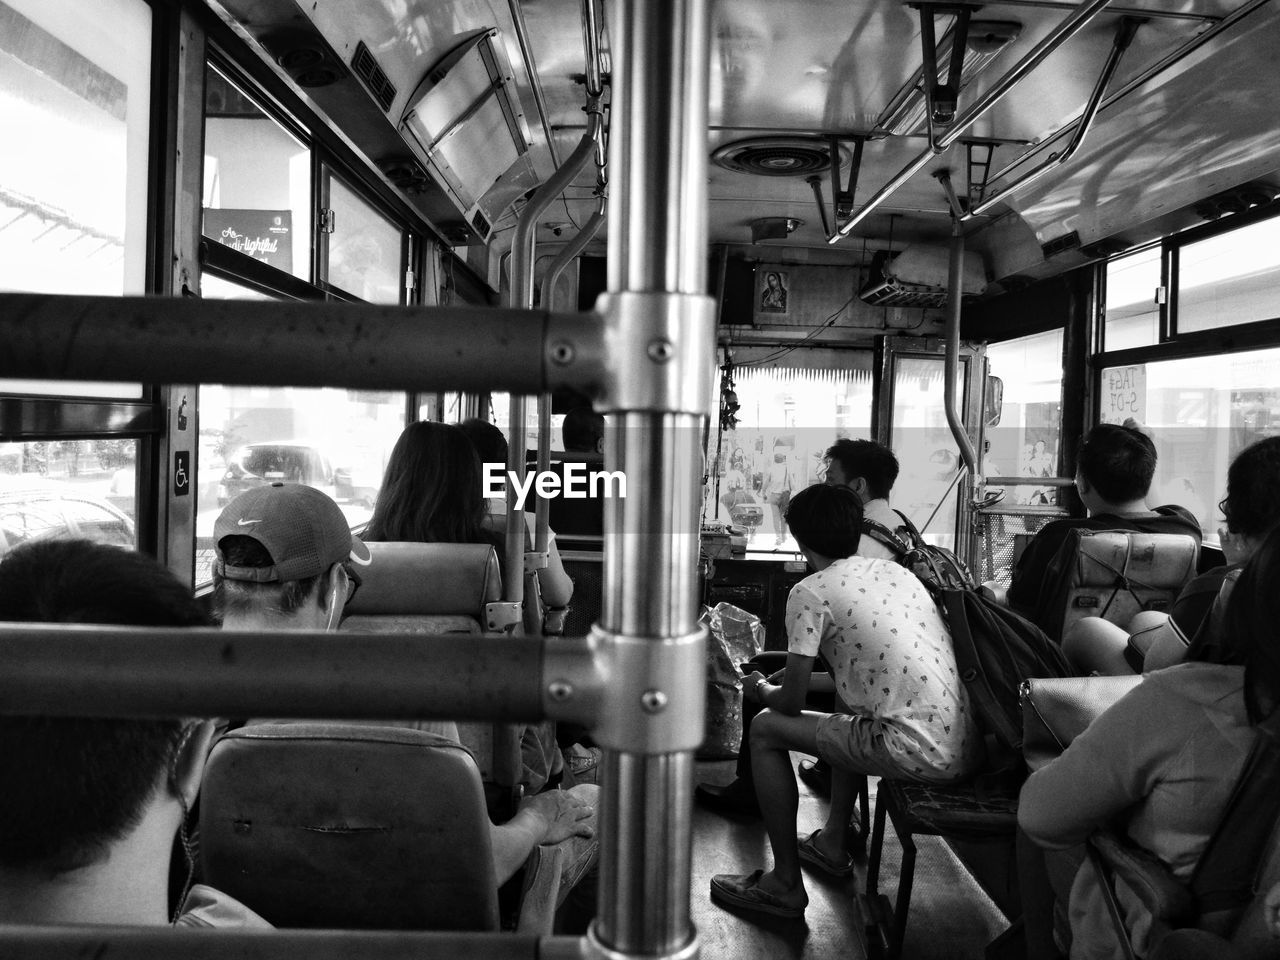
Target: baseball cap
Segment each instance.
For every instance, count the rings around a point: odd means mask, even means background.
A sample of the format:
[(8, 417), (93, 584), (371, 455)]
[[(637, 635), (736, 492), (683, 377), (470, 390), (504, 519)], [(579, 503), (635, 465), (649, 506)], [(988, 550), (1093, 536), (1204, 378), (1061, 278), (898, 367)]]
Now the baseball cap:
[[(278, 582), (300, 580), (323, 574), (335, 563), (351, 560), (362, 567), (372, 561), (368, 547), (351, 533), (346, 519), (336, 503), (326, 494), (308, 485), (276, 483), (251, 489), (234, 498), (219, 515), (214, 527), (214, 540), (218, 556), (214, 572), (227, 579), (261, 582)], [(244, 567), (225, 564), (221, 547), (222, 540), (229, 536), (245, 536), (260, 542), (275, 564), (269, 567)]]

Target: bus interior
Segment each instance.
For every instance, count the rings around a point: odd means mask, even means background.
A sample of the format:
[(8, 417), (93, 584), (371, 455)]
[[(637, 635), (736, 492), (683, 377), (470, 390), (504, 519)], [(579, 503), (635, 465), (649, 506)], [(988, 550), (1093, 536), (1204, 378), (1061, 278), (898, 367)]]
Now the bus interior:
[[(9, 714), (456, 718), (478, 724), (553, 720), (588, 727), (601, 751), (599, 915), (586, 937), (459, 932), (194, 933), (0, 927), (0, 954), (17, 957), (288, 956), (768, 957), (1016, 957), (1020, 902), (1011, 846), (920, 835), (910, 913), (881, 909), (860, 853), (850, 879), (812, 886), (807, 927), (754, 923), (708, 902), (709, 876), (760, 859), (764, 831), (694, 806), (693, 782), (730, 779), (733, 765), (704, 745), (706, 617), (721, 603), (756, 617), (764, 649), (786, 650), (785, 601), (807, 566), (770, 489), (823, 483), (835, 440), (870, 437), (894, 450), (900, 469), (891, 504), (984, 582), (1006, 586), (1020, 551), (1047, 522), (1085, 514), (1074, 481), (1081, 438), (1095, 424), (1135, 421), (1150, 430), (1159, 457), (1150, 502), (1185, 506), (1202, 526), (1201, 570), (1216, 560), (1228, 464), (1255, 440), (1280, 434), (1280, 118), (1268, 80), (1280, 42), (1280, 3), (1254, 0), (0, 0), (0, 399), (0, 554), (38, 539), (81, 536), (153, 555), (202, 599), (212, 592), (215, 519), (238, 493), (281, 480), (323, 490), (357, 533), (370, 521), (396, 438), (413, 421), (490, 420), (507, 435), (513, 476), (576, 459), (562, 433), (567, 414), (587, 406), (606, 417), (602, 469), (625, 476), (626, 496), (604, 500), (601, 527), (578, 535), (551, 522), (575, 595), (561, 619), (530, 616), (530, 570), (547, 562), (549, 501), (538, 497), (532, 543), (509, 506), (499, 589), (484, 636), (423, 651), (383, 637), (358, 645), (198, 630), (174, 652), (174, 632), (0, 629), (0, 711)], [(908, 846), (889, 835), (876, 865), (893, 897)], [(822, 824), (822, 797), (800, 786), (800, 826)]]

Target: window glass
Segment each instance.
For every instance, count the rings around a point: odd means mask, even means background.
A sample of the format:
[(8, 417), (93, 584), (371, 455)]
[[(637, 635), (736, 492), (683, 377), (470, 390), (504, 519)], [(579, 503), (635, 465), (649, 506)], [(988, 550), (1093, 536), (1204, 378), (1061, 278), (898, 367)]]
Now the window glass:
[(955, 548), (956, 509), (959, 485), (957, 478), (963, 465), (947, 422), (943, 402), (945, 361), (941, 358), (900, 357), (895, 360), (894, 374), (891, 448), (899, 460), (900, 470), (891, 499), (892, 505), (909, 517), (928, 542), (951, 549)]
[[(1149, 505), (1180, 504), (1195, 513), (1207, 537), (1214, 538), (1222, 519), (1216, 505), (1225, 494), (1227, 467), (1235, 456), (1256, 440), (1280, 433), (1280, 347), (1253, 352), (1166, 361), (1104, 370), (1103, 420), (1119, 423), (1128, 414), (1152, 428), (1159, 462), (1148, 500)], [(1123, 393), (1121, 405), (1109, 404), (1105, 393), (1110, 382)]]
[(25, 541), (49, 538), (82, 538), (129, 547), (136, 545), (136, 465), (139, 442), (131, 438), (66, 441), (39, 441), (0, 443), (0, 555)]
[(401, 254), (402, 232), (338, 179), (331, 177), (329, 205), (334, 214), (333, 232), (328, 235), (328, 281), (344, 291), (369, 302), (395, 304), (401, 303)]
[(211, 579), (213, 525), (222, 507), (242, 491), (277, 481), (310, 485), (333, 497), (352, 526), (370, 519), (388, 456), (404, 425), (405, 401), (403, 394), (326, 388), (296, 388), (205, 385), (200, 390), (200, 438), (198, 460), (196, 583)]
[[(989, 374), (1003, 380), (1003, 399), (999, 424), (986, 430), (989, 446), (983, 457), (983, 472), (986, 477), (1054, 477), (1059, 475), (1063, 333), (1057, 330), (989, 345), (987, 349)], [(1052, 487), (1019, 484), (1005, 487), (1005, 504), (1048, 505), (1057, 501)]]
[(716, 467), (707, 494), (717, 502), (707, 504), (706, 515), (747, 527), (749, 550), (794, 551), (798, 548), (781, 517), (790, 495), (825, 478), (825, 451), (840, 437), (872, 437), (871, 404), (873, 387), (870, 371), (854, 369), (805, 370), (792, 368), (748, 365), (734, 368), (734, 391), (738, 398), (737, 427), (713, 437), (707, 460)]
[(68, 0), (54, 4), (39, 0), (3, 0), (0, 4), (0, 252), (0, 289), (53, 293), (111, 295), (145, 291), (151, 15), (149, 5), (141, 0)]
[(1153, 345), (1159, 342), (1159, 308), (1156, 302), (1156, 293), (1161, 284), (1161, 248), (1157, 246), (1134, 254), (1109, 261), (1106, 268), (1106, 306), (1104, 328), (1104, 350), (1111, 351)]
[(1180, 334), (1280, 317), (1280, 217), (1275, 217), (1180, 247), (1179, 253), (1177, 291), (1177, 329)]
[(290, 134), (212, 65), (206, 75), (204, 181), (203, 186), (203, 235), (304, 280), (310, 280), (311, 223), (311, 159), (308, 147)]
[[(488, 412), (486, 418), (500, 428), (505, 436), (510, 436), (510, 394), (503, 392), (495, 392), (489, 395)], [(526, 399), (526, 412), (527, 450), (534, 451), (539, 447), (539, 428), (536, 397), (531, 396)], [(553, 452), (564, 452), (562, 429), (564, 414), (553, 414), (549, 449)], [(450, 422), (457, 422), (464, 418), (459, 417), (456, 419), (450, 418)]]
[(206, 298), (218, 299), (270, 300), (274, 298), (257, 290), (206, 272), (201, 278), (201, 295)]
[(142, 385), (138, 383), (44, 380), (30, 380), (0, 379), (0, 393), (48, 397), (79, 397), (136, 400), (142, 398)]

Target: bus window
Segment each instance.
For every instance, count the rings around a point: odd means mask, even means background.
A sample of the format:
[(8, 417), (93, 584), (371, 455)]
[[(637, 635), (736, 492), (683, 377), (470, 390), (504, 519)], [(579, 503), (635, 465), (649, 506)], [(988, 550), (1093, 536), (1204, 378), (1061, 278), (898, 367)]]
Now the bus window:
[(369, 302), (396, 304), (401, 303), (401, 262), (402, 232), (336, 177), (329, 177), (329, 207), (333, 212), (333, 231), (326, 235), (328, 244), (327, 275), (328, 282), (344, 291)]
[(143, 0), (44, 3), (39, 0), (5, 0), (0, 11), (0, 125), (7, 143), (23, 147), (0, 151), (0, 289), (106, 295), (144, 292), (146, 266), (149, 110), (151, 10)]
[(54, 537), (79, 537), (131, 547), (136, 543), (136, 466), (139, 442), (133, 439), (106, 438), (90, 440), (52, 440), (0, 443), (0, 554), (26, 540)]
[(308, 147), (288, 132), (214, 66), (207, 70), (203, 207), (203, 235), (304, 280), (311, 280), (311, 154)]
[(1162, 247), (1155, 246), (1134, 254), (1109, 261), (1106, 267), (1106, 311), (1104, 325), (1104, 349), (1110, 351), (1154, 345), (1159, 342), (1160, 322), (1157, 292), (1161, 285), (1162, 275), (1161, 265)]
[(198, 474), (196, 583), (211, 579), (213, 525), (223, 506), (244, 490), (274, 482), (301, 483), (318, 488), (334, 498), (353, 527), (370, 519), (389, 453), (404, 427), (405, 400), (403, 394), (333, 389), (279, 388), (204, 385), (200, 392), (200, 441)]
[(1178, 333), (1189, 333), (1280, 317), (1280, 216), (1268, 219), (1181, 246), (1179, 252), (1176, 297), (1176, 324)]
[(873, 385), (870, 370), (854, 368), (865, 355), (849, 353), (850, 361), (845, 368), (806, 369), (746, 364), (734, 367), (734, 389), (739, 403), (736, 428), (712, 437), (709, 460), (718, 462), (710, 492), (717, 502), (708, 504), (707, 515), (747, 527), (749, 550), (796, 550), (782, 517), (789, 494), (825, 479), (825, 451), (840, 437), (872, 437), (871, 415)]
[(1102, 372), (1102, 420), (1117, 423), (1129, 415), (1151, 427), (1158, 454), (1157, 472), (1147, 501), (1151, 504), (1180, 504), (1196, 514), (1207, 539), (1214, 540), (1222, 518), (1215, 505), (1225, 494), (1226, 470), (1233, 458), (1254, 441), (1280, 432), (1280, 347), (1255, 351), (1104, 368)]
[[(1063, 335), (1061, 329), (989, 345), (987, 353), (990, 374), (1004, 380), (1000, 425), (987, 430), (986, 438), (991, 443), (983, 459), (984, 476), (1039, 478), (1059, 476), (1059, 460), (1062, 393), (1062, 365)], [(1007, 487), (1003, 505), (1049, 505), (1056, 502), (1056, 494), (1051, 486), (1020, 485)]]

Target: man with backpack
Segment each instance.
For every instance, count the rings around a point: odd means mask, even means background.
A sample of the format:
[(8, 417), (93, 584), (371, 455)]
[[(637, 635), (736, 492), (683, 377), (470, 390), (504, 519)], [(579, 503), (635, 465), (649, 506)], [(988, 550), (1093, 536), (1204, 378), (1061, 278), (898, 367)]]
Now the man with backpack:
[[(848, 876), (853, 866), (845, 850), (857, 774), (909, 779), (930, 783), (951, 783), (970, 775), (982, 759), (983, 747), (953, 653), (947, 627), (926, 587), (898, 562), (855, 556), (862, 534), (863, 507), (859, 497), (843, 487), (816, 484), (793, 497), (786, 522), (815, 573), (794, 587), (787, 601), (788, 658), (781, 686), (754, 672), (744, 679), (745, 695), (769, 708), (757, 717), (750, 733), (754, 784), (774, 856), (774, 869), (741, 876), (722, 874), (711, 879), (711, 897), (718, 903), (784, 917), (802, 917), (807, 899), (799, 868), (802, 861), (830, 875)], [(827, 826), (805, 839), (795, 837), (798, 792), (789, 762), (791, 749), (822, 757), (847, 776), (836, 776)], [(824, 714), (802, 711), (818, 654), (832, 667), (828, 682), (845, 713)]]

